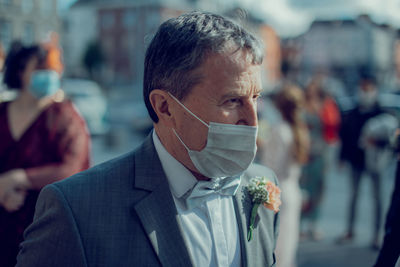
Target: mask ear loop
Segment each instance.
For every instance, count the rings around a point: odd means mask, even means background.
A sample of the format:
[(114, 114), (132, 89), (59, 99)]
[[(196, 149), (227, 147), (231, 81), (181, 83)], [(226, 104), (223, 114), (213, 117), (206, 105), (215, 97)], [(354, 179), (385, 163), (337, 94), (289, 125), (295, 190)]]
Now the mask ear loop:
[(173, 131), (176, 136), (188, 152), (191, 150), (185, 145), (185, 144), (182, 139), (181, 139), (173, 127), (172, 129)]
[(207, 127), (209, 128), (210, 126), (201, 119), (191, 111), (177, 99), (171, 94), (172, 93), (166, 92), (179, 104), (188, 112), (202, 123)]
[[(201, 119), (191, 111), (176, 98), (169, 92), (167, 92), (171, 97), (189, 113), (194, 117), (197, 119), (207, 127), (209, 128), (210, 126)], [(176, 136), (188, 152), (190, 151), (190, 150), (186, 144), (183, 141), (177, 133), (175, 129), (173, 127), (172, 129), (173, 131)]]

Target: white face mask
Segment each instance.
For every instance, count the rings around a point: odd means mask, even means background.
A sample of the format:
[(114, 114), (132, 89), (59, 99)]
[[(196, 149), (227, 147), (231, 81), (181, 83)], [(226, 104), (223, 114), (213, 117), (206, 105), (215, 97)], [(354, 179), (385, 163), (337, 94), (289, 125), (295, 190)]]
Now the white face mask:
[(249, 166), (252, 162), (256, 154), (257, 147), (256, 144), (258, 126), (253, 126), (226, 124), (211, 122), (209, 125), (202, 120), (187, 108), (178, 100), (170, 94), (170, 96), (194, 117), (208, 127), (208, 134), (206, 147), (200, 151), (190, 150), (185, 144), (173, 128), (174, 133), (186, 149), (192, 162), (201, 174), (209, 178), (224, 178), (242, 174)]

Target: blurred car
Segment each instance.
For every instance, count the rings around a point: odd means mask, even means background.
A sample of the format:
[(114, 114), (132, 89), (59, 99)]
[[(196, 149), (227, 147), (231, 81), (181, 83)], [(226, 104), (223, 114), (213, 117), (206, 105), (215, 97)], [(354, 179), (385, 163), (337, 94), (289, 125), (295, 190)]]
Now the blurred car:
[(143, 101), (134, 100), (127, 98), (123, 100), (114, 101), (114, 104), (110, 105), (109, 112), (109, 121), (114, 125), (122, 125), (139, 134), (147, 135), (153, 127), (153, 123), (149, 116), (145, 105)]
[(146, 135), (153, 129), (153, 122), (150, 117), (147, 109), (143, 101), (136, 101), (132, 103), (132, 106), (134, 110), (132, 118), (133, 123), (133, 127), (138, 131)]
[(95, 82), (91, 80), (84, 79), (70, 78), (66, 78), (62, 80), (61, 87), (67, 96), (69, 98), (70, 98), (86, 121), (91, 135), (99, 135), (106, 134), (109, 129), (109, 125), (106, 120), (106, 117), (108, 106), (106, 98), (102, 91), (100, 86)]

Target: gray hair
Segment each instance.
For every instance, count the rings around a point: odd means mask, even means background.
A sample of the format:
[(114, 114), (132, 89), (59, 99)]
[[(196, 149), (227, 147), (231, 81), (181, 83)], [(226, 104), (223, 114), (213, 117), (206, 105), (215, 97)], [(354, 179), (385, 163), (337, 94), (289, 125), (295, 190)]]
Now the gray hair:
[(252, 59), (252, 64), (258, 65), (262, 63), (263, 57), (263, 51), (261, 42), (255, 37), (241, 26), (219, 15), (206, 12), (191, 12), (168, 20), (161, 25), (146, 51), (144, 70), (143, 90), (144, 100), (150, 116), (154, 122), (158, 123), (158, 118), (150, 103), (149, 96), (151, 91), (155, 89), (162, 89), (170, 93), (180, 100), (187, 96), (195, 85), (201, 82), (201, 77), (193, 72), (201, 66), (207, 56), (211, 53), (223, 54), (232, 48), (232, 44), (239, 50), (244, 49), (250, 52)]

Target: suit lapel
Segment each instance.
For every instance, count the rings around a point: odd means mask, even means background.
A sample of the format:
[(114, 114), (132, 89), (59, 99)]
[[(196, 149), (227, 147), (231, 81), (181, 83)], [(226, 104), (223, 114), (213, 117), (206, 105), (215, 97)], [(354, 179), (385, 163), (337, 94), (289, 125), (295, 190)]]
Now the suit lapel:
[(183, 238), (175, 205), (172, 195), (170, 191), (168, 182), (163, 170), (157, 154), (150, 134), (142, 146), (135, 152), (135, 188), (143, 189), (149, 192), (146, 197), (136, 204), (134, 208), (147, 234), (160, 261), (163, 266), (192, 266), (192, 264), (187, 247)]
[(252, 169), (245, 172), (241, 180), (241, 185), (235, 196), (235, 209), (239, 227), (243, 262), (243, 266), (266, 266), (273, 265), (275, 261), (274, 254), (275, 244), (277, 236), (276, 232), (278, 221), (278, 217), (271, 211), (263, 207), (259, 208), (255, 221), (255, 228), (253, 232), (253, 238), (251, 241), (247, 241), (247, 236), (251, 211), (253, 205), (251, 197), (246, 188), (247, 184), (251, 177), (257, 176), (257, 173), (262, 173), (276, 183), (276, 179), (275, 174), (263, 167), (260, 170), (256, 165)]

